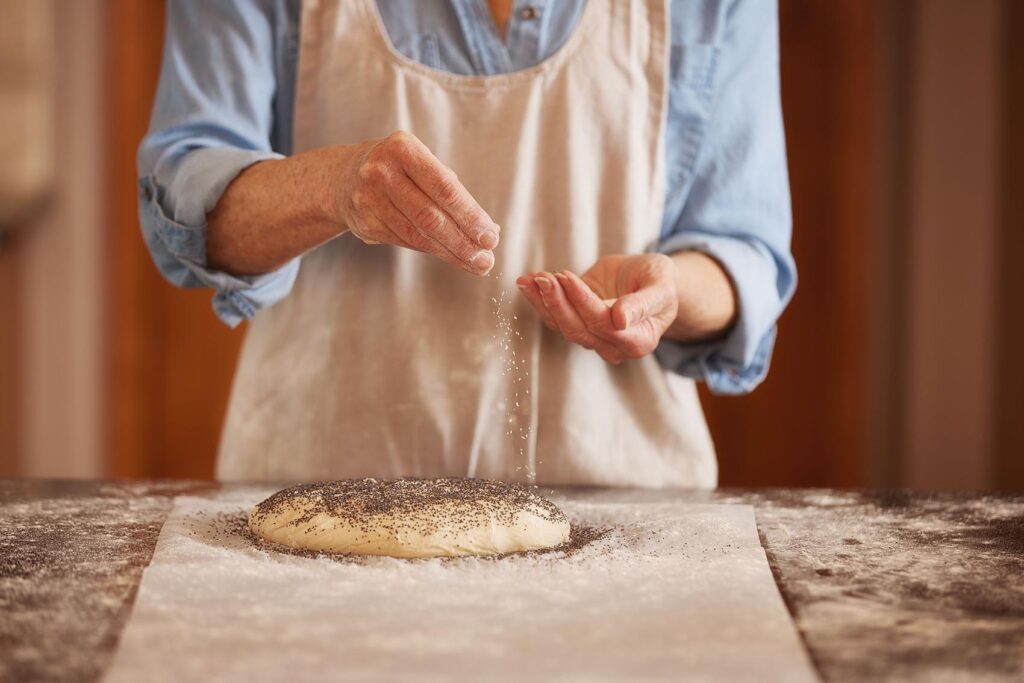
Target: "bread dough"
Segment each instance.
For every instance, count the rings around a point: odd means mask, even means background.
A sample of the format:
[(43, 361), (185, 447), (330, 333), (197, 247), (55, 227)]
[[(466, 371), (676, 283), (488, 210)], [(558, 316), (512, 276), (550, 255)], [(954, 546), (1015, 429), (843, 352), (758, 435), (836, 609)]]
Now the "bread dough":
[(249, 527), (259, 538), (296, 549), (349, 554), (376, 555), (410, 558), (499, 554), (556, 547), (569, 541), (571, 525), (558, 507), (523, 485), (476, 479), (455, 478), (380, 480), (371, 478), (299, 485), (278, 492), (252, 509), (249, 516)]

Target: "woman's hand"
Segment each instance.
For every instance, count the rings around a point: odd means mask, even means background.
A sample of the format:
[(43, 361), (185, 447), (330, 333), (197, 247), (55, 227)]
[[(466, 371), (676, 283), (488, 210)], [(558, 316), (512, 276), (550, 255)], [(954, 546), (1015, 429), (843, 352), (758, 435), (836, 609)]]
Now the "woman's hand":
[(348, 230), (367, 244), (390, 244), (432, 254), (473, 274), (486, 274), (494, 265), (493, 249), (498, 243), (500, 229), (468, 192), (454, 173), (440, 162), (421, 141), (411, 134), (397, 131), (388, 137), (359, 144), (348, 158), (334, 202)]
[(568, 271), (532, 273), (519, 278), (516, 283), (549, 328), (560, 333), (568, 341), (596, 351), (606, 361), (613, 364), (647, 355), (654, 350), (663, 336), (684, 341), (693, 341), (720, 336), (731, 326), (736, 314), (735, 296), (730, 280), (718, 263), (706, 255), (695, 252), (681, 252), (670, 257), (660, 254), (618, 255), (602, 257), (580, 277)]
[(518, 278), (517, 284), (550, 329), (560, 332), (566, 340), (597, 352), (609, 363), (617, 364), (626, 359), (639, 358), (652, 352), (665, 332), (675, 319), (678, 307), (673, 264), (669, 257), (659, 254), (604, 256), (580, 277), (568, 271), (534, 273)]
[(493, 248), (498, 244), (499, 228), (459, 181), (454, 172), (443, 165), (416, 137), (399, 131), (381, 139), (314, 149), (285, 158), (258, 162), (242, 171), (229, 185), (208, 217), (207, 261), (210, 266), (239, 276), (266, 273), (349, 230), (367, 244), (385, 243), (430, 253), (471, 273), (483, 276), (494, 266)]

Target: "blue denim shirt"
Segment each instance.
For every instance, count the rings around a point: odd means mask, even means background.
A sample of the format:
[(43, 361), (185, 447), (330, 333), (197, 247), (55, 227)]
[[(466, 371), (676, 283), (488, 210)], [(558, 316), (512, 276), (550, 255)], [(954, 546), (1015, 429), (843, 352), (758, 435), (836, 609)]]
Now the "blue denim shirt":
[[(778, 22), (776, 0), (671, 0), (670, 81), (666, 142), (667, 193), (660, 241), (650, 249), (668, 253), (686, 249), (703, 251), (720, 261), (731, 277), (738, 295), (738, 321), (727, 337), (716, 342), (687, 344), (663, 339), (656, 352), (664, 367), (704, 381), (717, 393), (741, 393), (752, 390), (766, 375), (775, 338), (776, 321), (795, 289), (796, 271), (790, 251), (791, 215), (779, 82)], [(206, 218), (229, 183), (248, 165), (291, 153), (300, 0), (170, 0), (161, 74), (149, 131), (138, 153), (140, 217), (144, 237), (159, 271), (176, 286), (214, 288), (214, 312), (232, 326), (289, 295), (300, 265), (300, 257), (273, 272), (255, 276), (235, 276), (209, 268), (206, 263)], [(494, 74), (527, 68), (553, 54), (573, 31), (586, 0), (516, 0), (505, 43), (496, 35), (485, 0), (377, 0), (394, 46), (410, 58), (458, 74)]]

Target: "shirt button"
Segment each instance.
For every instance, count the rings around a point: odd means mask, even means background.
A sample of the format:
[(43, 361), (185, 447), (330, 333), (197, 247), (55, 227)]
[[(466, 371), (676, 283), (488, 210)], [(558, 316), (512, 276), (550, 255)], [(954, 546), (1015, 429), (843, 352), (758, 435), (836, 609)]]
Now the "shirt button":
[(527, 21), (534, 20), (538, 18), (540, 14), (540, 10), (534, 6), (527, 6), (520, 9), (519, 15), (520, 19)]

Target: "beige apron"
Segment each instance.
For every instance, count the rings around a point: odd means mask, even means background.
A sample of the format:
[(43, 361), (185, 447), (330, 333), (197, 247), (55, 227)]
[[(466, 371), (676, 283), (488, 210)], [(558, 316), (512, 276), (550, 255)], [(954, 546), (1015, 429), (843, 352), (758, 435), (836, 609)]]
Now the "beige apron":
[[(307, 480), (367, 476), (470, 476), (523, 481), (535, 467), (537, 483), (713, 487), (717, 481), (716, 459), (693, 381), (666, 372), (652, 356), (615, 367), (544, 328), (514, 284), (515, 277), (534, 270), (567, 268), (581, 273), (601, 255), (642, 252), (657, 236), (664, 204), (664, 141), (668, 55), (667, 0), (590, 0), (573, 34), (559, 51), (534, 68), (508, 74), (478, 77), (440, 72), (405, 58), (392, 47), (373, 0), (304, 0), (295, 117), (296, 151), (381, 137), (399, 129), (412, 132), (455, 172), (502, 229), (493, 276), (476, 278), (425, 254), (388, 246), (370, 246), (347, 234), (305, 256), (291, 296), (254, 318), (244, 344), (221, 446), (218, 473), (222, 479)], [(496, 324), (496, 300), (516, 331), (503, 341)]]

